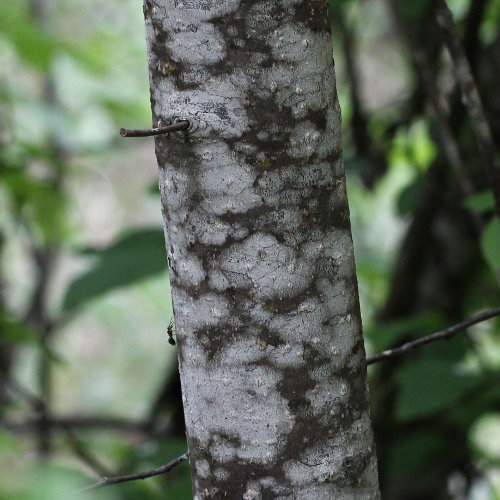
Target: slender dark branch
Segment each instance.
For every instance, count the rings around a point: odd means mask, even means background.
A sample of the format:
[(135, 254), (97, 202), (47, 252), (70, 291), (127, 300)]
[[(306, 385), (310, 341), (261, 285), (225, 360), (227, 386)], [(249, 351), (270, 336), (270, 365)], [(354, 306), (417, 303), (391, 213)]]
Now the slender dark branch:
[(0, 377), (0, 384), (5, 385), (6, 389), (14, 393), (27, 402), (34, 410), (38, 411), (42, 411), (45, 405), (44, 401), (35, 394), (30, 391), (19, 384), (13, 379), (8, 380), (3, 377)]
[(487, 7), (490, 0), (472, 0), (466, 16), (467, 22), (465, 31), (463, 44), (466, 55), (474, 74), (478, 58), (481, 52), (479, 32), (484, 18), (487, 11)]
[(146, 137), (167, 134), (171, 132), (183, 130), (187, 130), (191, 123), (187, 120), (183, 120), (168, 126), (150, 129), (144, 130), (132, 130), (121, 128), (120, 131), (120, 135), (123, 137)]
[[(148, 422), (143, 422), (136, 420), (129, 420), (124, 418), (86, 415), (70, 415), (61, 417), (53, 416), (46, 417), (49, 419), (48, 423), (54, 430), (63, 431), (69, 435), (74, 429), (87, 430), (108, 428), (116, 431), (125, 432), (140, 433), (152, 436), (155, 432), (154, 427)], [(39, 415), (19, 421), (0, 420), (0, 425), (14, 432), (34, 432), (38, 430), (40, 420), (43, 416), (45, 409), (45, 404), (43, 400), (33, 393), (19, 384), (13, 379), (7, 381), (0, 375), (0, 384), (4, 384), (8, 391), (13, 392), (30, 405), (33, 411)]]
[(450, 339), (458, 333), (473, 325), (487, 320), (500, 315), (500, 308), (496, 308), (481, 313), (465, 321), (450, 327), (444, 330), (439, 331), (432, 334), (404, 344), (400, 347), (385, 351), (377, 355), (367, 358), (367, 365), (370, 365), (386, 359), (396, 357), (406, 353), (422, 345), (441, 339)]
[(356, 49), (354, 36), (344, 13), (344, 9), (339, 6), (333, 9), (333, 18), (338, 26), (341, 34), (344, 59), (345, 59), (346, 75), (349, 83), (350, 97), (352, 112), (351, 120), (352, 140), (358, 156), (366, 161), (366, 165), (362, 173), (362, 180), (368, 188), (372, 188), (378, 178), (380, 178), (386, 169), (385, 157), (372, 140), (368, 131), (368, 119), (363, 108), (361, 84), (355, 58)]
[[(41, 412), (41, 417), (38, 421), (39, 425), (38, 448), (41, 456), (47, 456), (51, 451), (52, 444), (51, 437), (50, 416), (49, 416), (53, 390), (52, 377), (52, 361), (48, 355), (49, 348), (53, 332), (52, 325), (46, 304), (57, 256), (57, 249), (50, 247), (42, 249), (38, 247), (33, 232), (28, 230), (33, 261), (37, 268), (37, 279), (35, 289), (31, 300), (31, 304), (25, 318), (25, 322), (39, 332), (41, 348), (38, 353), (37, 379), (40, 404), (37, 409)], [(60, 181), (60, 177), (57, 173), (54, 188), (59, 189), (57, 185)]]
[[(420, 51), (416, 48), (413, 55), (416, 66), (420, 71), (426, 94), (433, 114), (438, 125), (438, 133), (442, 148), (455, 174), (462, 193), (467, 197), (473, 194), (474, 189), (469, 177), (466, 166), (457, 142), (454, 137), (448, 121), (446, 107), (440, 94), (440, 90), (433, 77), (427, 56), (424, 51)], [(480, 218), (474, 218), (473, 221), (479, 233), (482, 228), (482, 224)]]
[[(422, 82), (432, 113), (436, 119), (438, 135), (441, 147), (445, 155), (455, 174), (460, 189), (465, 197), (471, 196), (474, 192), (474, 188), (468, 174), (466, 164), (461, 152), (458, 144), (454, 136), (448, 119), (446, 107), (439, 88), (434, 78), (431, 68), (430, 62), (424, 50), (414, 48), (410, 41), (409, 47), (415, 66), (419, 70)], [(471, 221), (477, 234), (481, 234), (483, 227), (482, 220), (476, 212), (472, 211), (470, 213)]]
[(99, 461), (96, 457), (92, 455), (71, 428), (68, 425), (65, 429), (67, 437), (68, 442), (75, 455), (84, 463), (95, 473), (97, 477), (109, 474), (110, 473), (106, 466)]
[(342, 8), (337, 7), (334, 12), (337, 19), (342, 37), (342, 42), (346, 68), (346, 74), (349, 80), (349, 86), (352, 109), (352, 117), (353, 141), (359, 155), (365, 158), (370, 148), (370, 138), (367, 131), (368, 123), (362, 105), (360, 84), (355, 59), (354, 39), (351, 31), (343, 12)]
[(454, 23), (452, 14), (447, 5), (445, 0), (432, 0), (435, 15), (444, 40), (454, 64), (455, 75), (461, 91), (463, 102), (467, 110), (480, 152), (483, 156), (495, 201), (496, 212), (500, 217), (500, 161), (497, 154), (490, 126), (486, 117), (475, 80), (461, 40)]
[[(454, 137), (449, 121), (445, 101), (436, 80), (430, 59), (423, 43), (411, 36), (411, 33), (401, 15), (397, 1), (388, 2), (391, 8), (395, 23), (401, 37), (406, 43), (412, 62), (419, 77), (419, 82), (427, 100), (430, 105), (430, 109), (436, 120), (439, 140), (443, 151), (456, 176), (460, 188), (465, 197), (472, 195), (475, 191), (469, 178), (466, 166), (457, 142)], [(482, 225), (481, 220), (475, 212), (471, 212), (471, 218), (477, 232), (481, 233)]]
[[(146, 428), (146, 424), (137, 421), (108, 417), (76, 416), (58, 417), (50, 416), (50, 425), (54, 430), (63, 431), (68, 428), (86, 430), (107, 428), (115, 431), (124, 432), (141, 433), (149, 435), (154, 434), (154, 431)], [(26, 433), (35, 432), (39, 424), (39, 417), (36, 417), (17, 422), (6, 420), (0, 420), (0, 425), (13, 432)]]
[[(53, 271), (57, 258), (58, 248), (50, 245), (46, 248), (41, 248), (31, 229), (29, 229), (30, 241), (32, 248), (33, 260), (37, 267), (38, 276), (30, 308), (27, 314), (27, 319), (40, 333), (41, 348), (37, 365), (37, 379), (40, 397), (43, 403), (39, 408), (40, 413), (38, 439), (38, 450), (41, 457), (45, 457), (49, 455), (52, 449), (51, 428), (49, 422), (53, 392), (52, 373), (52, 361), (47, 355), (47, 350), (50, 345), (52, 334), (50, 316), (47, 306), (47, 298), (53, 276)], [(57, 192), (61, 192), (64, 169), (65, 150), (59, 134), (50, 132), (47, 145), (51, 155), (50, 165), (52, 172), (51, 187)], [(31, 8), (32, 20), (43, 32), (49, 33), (51, 29), (50, 1), (45, 0), (31, 0), (30, 4)], [(48, 108), (55, 111), (60, 109), (60, 103), (53, 75), (49, 72), (43, 80), (43, 101)]]
[[(153, 435), (155, 432), (154, 427), (148, 422), (143, 422), (136, 420), (129, 420), (124, 418), (86, 415), (70, 415), (61, 417), (53, 416), (48, 416), (49, 424), (54, 430), (65, 431), (67, 435), (75, 429), (87, 430), (108, 428), (116, 431), (138, 433)], [(0, 420), (0, 425), (14, 432), (36, 432), (40, 424), (40, 420), (46, 410), (44, 401), (35, 394), (30, 391), (19, 384), (13, 379), (7, 381), (0, 375), (0, 384), (4, 384), (8, 390), (16, 394), (30, 405), (33, 411), (39, 415), (20, 421), (15, 422), (7, 420)]]
[(111, 485), (135, 480), (144, 479), (169, 472), (172, 469), (179, 464), (188, 459), (189, 453), (187, 452), (168, 463), (154, 469), (147, 471), (122, 476), (110, 477), (103, 477), (100, 481), (79, 491), (83, 492), (92, 490)]

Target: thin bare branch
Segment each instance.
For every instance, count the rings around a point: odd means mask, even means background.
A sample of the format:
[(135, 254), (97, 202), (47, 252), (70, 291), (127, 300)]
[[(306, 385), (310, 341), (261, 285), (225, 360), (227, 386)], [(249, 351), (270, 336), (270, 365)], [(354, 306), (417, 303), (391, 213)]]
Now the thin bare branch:
[(450, 339), (458, 333), (473, 325), (487, 320), (500, 315), (500, 308), (487, 310), (467, 320), (443, 330), (439, 331), (427, 336), (421, 338), (414, 341), (408, 342), (397, 348), (391, 349), (371, 357), (367, 358), (367, 365), (369, 365), (391, 358), (399, 356), (428, 343), (443, 339)]
[(461, 91), (463, 103), (469, 115), (479, 149), (484, 159), (495, 201), (496, 212), (500, 217), (500, 160), (497, 153), (490, 126), (486, 117), (476, 83), (460, 37), (453, 21), (452, 13), (449, 9), (445, 0), (432, 0), (435, 16), (444, 40), (454, 64), (455, 75)]
[[(438, 137), (443, 151), (450, 165), (453, 169), (460, 188), (465, 197), (471, 196), (474, 192), (474, 188), (468, 174), (466, 166), (457, 142), (454, 137), (449, 121), (444, 97), (437, 83), (427, 51), (420, 41), (411, 36), (410, 32), (400, 12), (400, 7), (397, 0), (387, 2), (391, 9), (396, 26), (402, 38), (406, 43), (412, 61), (416, 71), (419, 76), (422, 89), (430, 106), (431, 111), (437, 123)], [(480, 233), (482, 229), (482, 221), (476, 212), (471, 211), (471, 219), (477, 232)]]
[(333, 9), (333, 18), (337, 25), (340, 31), (342, 39), (343, 54), (345, 59), (346, 75), (349, 82), (349, 88), (352, 111), (351, 120), (352, 140), (358, 156), (367, 161), (362, 173), (362, 180), (368, 188), (372, 188), (377, 180), (383, 174), (387, 167), (385, 160), (384, 154), (379, 150), (368, 132), (368, 118), (363, 108), (360, 76), (356, 63), (355, 52), (356, 54), (355, 39), (353, 32), (345, 15), (344, 14), (344, 7), (338, 6)]
[(0, 377), (0, 384), (3, 384), (7, 390), (17, 395), (21, 399), (22, 399), (31, 406), (34, 410), (39, 411), (44, 408), (45, 404), (38, 396), (27, 389), (18, 383), (12, 378), (8, 380), (4, 377)]
[[(51, 415), (50, 420), (50, 424), (54, 431), (63, 431), (68, 428), (86, 430), (107, 428), (115, 431), (124, 432), (141, 433), (149, 435), (153, 433), (146, 429), (146, 424), (136, 421), (110, 417), (78, 416), (56, 417)], [(12, 431), (12, 432), (25, 433), (36, 432), (40, 417), (36, 417), (17, 422), (8, 420), (0, 420), (0, 426)]]
[(92, 454), (91, 454), (87, 448), (70, 427), (69, 426), (65, 428), (68, 443), (72, 450), (75, 455), (88, 467), (95, 473), (97, 477), (109, 474), (110, 473), (106, 466), (102, 463)]
[(144, 479), (169, 472), (171, 470), (179, 464), (188, 459), (189, 453), (187, 452), (182, 455), (167, 463), (157, 468), (147, 471), (127, 475), (112, 477), (103, 477), (100, 481), (79, 491), (84, 492), (97, 489), (106, 486), (140, 479)]

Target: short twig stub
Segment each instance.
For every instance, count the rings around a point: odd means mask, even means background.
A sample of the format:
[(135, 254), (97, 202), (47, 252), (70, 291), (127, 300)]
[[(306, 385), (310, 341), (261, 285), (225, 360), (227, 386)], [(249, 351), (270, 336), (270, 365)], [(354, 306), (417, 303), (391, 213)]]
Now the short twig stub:
[(188, 120), (183, 120), (168, 126), (155, 128), (151, 129), (141, 130), (137, 130), (121, 128), (120, 131), (120, 135), (123, 137), (146, 137), (167, 134), (171, 132), (185, 130), (189, 129), (190, 123)]

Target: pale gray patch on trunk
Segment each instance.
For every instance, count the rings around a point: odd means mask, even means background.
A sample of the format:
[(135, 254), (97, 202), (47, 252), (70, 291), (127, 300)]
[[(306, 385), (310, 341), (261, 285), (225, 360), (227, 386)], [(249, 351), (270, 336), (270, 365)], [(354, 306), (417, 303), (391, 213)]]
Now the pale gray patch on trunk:
[(336, 92), (326, 0), (144, 0), (154, 126), (185, 118), (192, 122), (188, 133), (180, 132), (156, 139), (168, 260), (173, 297), (187, 433), (195, 498), (268, 499), (379, 499), (375, 453), (369, 414), (365, 361), (340, 138), (340, 112)]

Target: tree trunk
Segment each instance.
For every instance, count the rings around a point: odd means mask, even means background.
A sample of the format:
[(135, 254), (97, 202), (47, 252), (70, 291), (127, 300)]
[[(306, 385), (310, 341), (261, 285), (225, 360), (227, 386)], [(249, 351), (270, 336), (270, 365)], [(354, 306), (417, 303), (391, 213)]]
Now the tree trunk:
[(337, 99), (326, 0), (144, 0), (154, 126), (162, 126), (181, 118), (191, 122), (190, 130), (156, 138), (156, 145), (187, 433), (195, 498), (266, 499), (378, 499), (376, 460), (369, 411), (364, 350), (341, 147), (339, 106)]

